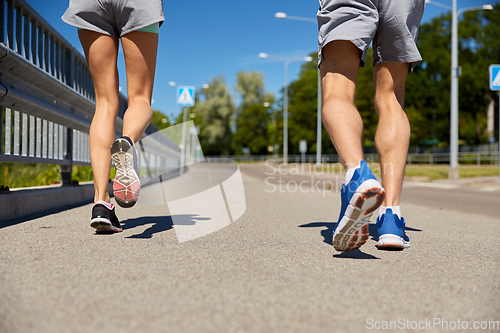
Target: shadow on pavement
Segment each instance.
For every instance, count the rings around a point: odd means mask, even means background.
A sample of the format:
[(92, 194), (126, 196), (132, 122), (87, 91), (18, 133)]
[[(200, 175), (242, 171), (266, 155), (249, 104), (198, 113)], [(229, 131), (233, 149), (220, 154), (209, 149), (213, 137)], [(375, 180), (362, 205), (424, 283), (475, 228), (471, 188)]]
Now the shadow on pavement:
[(142, 233), (133, 235), (125, 238), (152, 238), (153, 234), (162, 232), (173, 228), (173, 224), (171, 216), (145, 216), (147, 217), (142, 217), (130, 219), (124, 220), (126, 221), (121, 221), (122, 229), (125, 230), (135, 228), (143, 225), (152, 224), (149, 228), (145, 229)]
[(354, 259), (381, 259), (370, 254), (366, 253), (363, 252), (358, 249), (355, 250), (346, 252), (341, 252), (332, 256), (335, 258)]
[(404, 248), (392, 247), (378, 247), (378, 245), (376, 245), (376, 247), (379, 251), (394, 252), (400, 252), (404, 250)]
[[(333, 231), (337, 223), (329, 222), (313, 222), (311, 223), (298, 226), (301, 227), (307, 227), (305, 228), (314, 227), (312, 228), (321, 227), (325, 227), (328, 229), (324, 229), (320, 232), (324, 239), (324, 242), (330, 245), (334, 245), (332, 240), (333, 236)], [(375, 224), (370, 223), (369, 226), (369, 234), (372, 238), (373, 240), (378, 241), (378, 232), (377, 228)]]
[(337, 223), (327, 222), (311, 222), (313, 223), (304, 224), (299, 226), (299, 227), (306, 228), (314, 228), (325, 227), (327, 228), (320, 231), (322, 232), (320, 232), (324, 239), (324, 242), (330, 245), (333, 245), (332, 241), (332, 237), (333, 231)]
[[(126, 237), (127, 238), (151, 238), (153, 234), (158, 233), (169, 230), (173, 228), (173, 220), (172, 216), (148, 216), (146, 217), (142, 217), (130, 219), (125, 220), (121, 222), (123, 231), (124, 230), (135, 228), (144, 225), (153, 224), (141, 233)], [(198, 222), (209, 220), (211, 218), (201, 217), (197, 215), (173, 215), (177, 225), (190, 225), (194, 226)]]

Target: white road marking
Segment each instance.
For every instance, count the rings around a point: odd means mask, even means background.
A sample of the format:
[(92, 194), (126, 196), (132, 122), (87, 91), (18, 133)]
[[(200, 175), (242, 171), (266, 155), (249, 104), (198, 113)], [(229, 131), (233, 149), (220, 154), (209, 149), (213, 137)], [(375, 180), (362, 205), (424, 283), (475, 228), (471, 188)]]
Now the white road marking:
[(486, 192), (490, 193), (500, 191), (500, 185), (478, 185), (476, 184), (472, 186), (467, 186), (470, 184), (448, 184), (444, 183), (424, 182), (416, 182), (406, 181), (402, 184), (404, 188), (415, 188), (419, 187), (428, 188), (442, 189), (449, 190), (447, 189), (465, 188), (469, 191), (478, 192)]
[(500, 186), (484, 186), (478, 189), (478, 190), (482, 192), (493, 192), (500, 191)]

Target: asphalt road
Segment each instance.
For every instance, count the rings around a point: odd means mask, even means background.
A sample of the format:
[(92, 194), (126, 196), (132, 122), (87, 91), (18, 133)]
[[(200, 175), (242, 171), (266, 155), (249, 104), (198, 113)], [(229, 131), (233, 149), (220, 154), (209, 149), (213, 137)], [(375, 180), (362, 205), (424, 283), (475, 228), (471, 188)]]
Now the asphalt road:
[[(116, 209), (125, 231), (117, 234), (96, 235), (89, 225), (91, 205), (86, 205), (42, 217), (0, 225), (0, 332), (318, 332), (370, 332), (387, 324), (405, 331), (453, 332), (457, 331), (488, 332), (499, 331), (473, 329), (473, 325), (489, 325), (489, 321), (500, 322), (500, 219), (487, 205), (498, 207), (499, 200), (484, 202), (489, 197), (498, 198), (497, 185), (461, 185), (456, 188), (438, 188), (427, 185), (408, 184), (402, 204), (403, 215), (407, 218), (411, 248), (400, 251), (381, 251), (376, 248), (377, 230), (370, 224), (371, 239), (359, 250), (348, 253), (335, 252), (331, 244), (331, 236), (339, 211), (339, 193), (327, 184), (328, 191), (311, 191), (315, 186), (295, 187), (291, 181), (304, 180), (306, 176), (287, 175), (282, 193), (277, 186), (274, 193), (265, 167), (242, 166), (246, 198), (246, 212), (242, 217), (217, 231), (180, 244), (167, 207), (139, 204), (130, 209)], [(480, 187), (474, 195), (464, 194), (463, 187)], [(332, 175), (323, 175), (317, 179), (331, 179)], [(470, 209), (463, 208), (471, 199)]]

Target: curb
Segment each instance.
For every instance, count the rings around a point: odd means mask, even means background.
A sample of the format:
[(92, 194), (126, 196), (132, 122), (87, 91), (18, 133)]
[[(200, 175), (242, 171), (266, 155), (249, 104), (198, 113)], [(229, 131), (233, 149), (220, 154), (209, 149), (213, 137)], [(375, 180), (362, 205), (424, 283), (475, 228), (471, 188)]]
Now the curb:
[[(72, 186), (62, 186), (51, 188), (23, 189), (12, 191), (4, 194), (0, 194), (0, 221), (7, 221), (35, 214), (57, 210), (62, 210), (68, 207), (72, 206), (85, 204), (93, 202), (95, 193), (93, 183), (89, 184)], [(108, 188), (112, 189), (112, 182)]]

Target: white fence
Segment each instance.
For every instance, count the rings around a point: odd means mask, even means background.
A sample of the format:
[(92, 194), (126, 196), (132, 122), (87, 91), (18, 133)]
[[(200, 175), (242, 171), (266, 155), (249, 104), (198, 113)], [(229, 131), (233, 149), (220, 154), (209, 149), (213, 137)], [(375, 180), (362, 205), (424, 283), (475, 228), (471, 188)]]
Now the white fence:
[[(479, 150), (475, 151), (459, 152), (458, 160), (460, 164), (495, 165), (499, 165), (499, 159), (498, 144), (492, 144), (489, 150)], [(450, 160), (450, 152), (438, 153), (426, 152), (428, 153), (409, 153), (407, 156), (407, 164), (449, 164)], [(220, 156), (212, 156), (204, 157), (210, 162), (224, 161), (230, 159), (243, 163), (248, 162), (264, 162), (268, 160), (282, 161), (282, 155), (242, 155)], [(301, 155), (288, 155), (288, 163), (316, 163), (316, 154), (307, 154), (303, 160)], [(340, 163), (339, 155), (333, 154), (324, 154), (322, 157), (322, 163)], [(378, 162), (378, 154), (369, 153), (365, 155), (365, 159), (369, 162)]]

